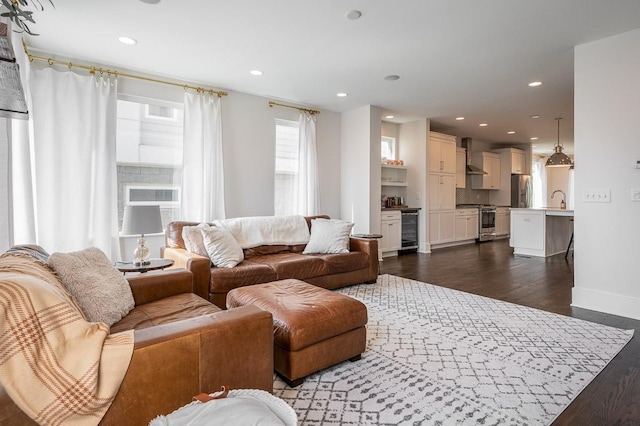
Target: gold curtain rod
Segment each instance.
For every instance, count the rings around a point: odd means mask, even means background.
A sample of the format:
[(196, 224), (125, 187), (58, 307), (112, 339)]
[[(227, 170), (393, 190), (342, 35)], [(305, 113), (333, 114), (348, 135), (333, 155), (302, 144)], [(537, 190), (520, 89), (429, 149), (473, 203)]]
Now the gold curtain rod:
[(50, 66), (56, 64), (64, 65), (68, 66), (70, 70), (74, 67), (88, 70), (91, 75), (97, 73), (131, 78), (158, 83), (180, 87), (184, 88), (185, 90), (190, 89), (196, 90), (199, 93), (203, 93), (216, 94), (220, 97), (229, 95), (228, 93), (223, 91), (218, 91), (197, 86), (193, 86), (188, 84), (182, 84), (159, 79), (141, 76), (124, 72), (106, 69), (94, 66), (90, 66), (69, 62), (62, 61), (51, 58), (46, 58), (34, 55), (29, 52), (25, 41), (22, 39), (23, 46), (25, 53), (28, 57), (30, 62), (37, 61), (47, 62)]
[(278, 103), (273, 101), (269, 101), (269, 107), (271, 107), (278, 106), (287, 108), (296, 109), (300, 111), (306, 112), (312, 115), (315, 115), (320, 113), (320, 111), (316, 110), (308, 109), (294, 106)]

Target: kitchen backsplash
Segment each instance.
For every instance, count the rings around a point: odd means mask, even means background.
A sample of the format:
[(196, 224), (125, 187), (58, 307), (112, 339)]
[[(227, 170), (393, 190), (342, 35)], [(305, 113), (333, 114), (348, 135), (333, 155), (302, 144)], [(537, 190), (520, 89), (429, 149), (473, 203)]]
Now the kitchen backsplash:
[(456, 204), (490, 204), (489, 199), (489, 190), (475, 190), (468, 187), (466, 188), (456, 188)]

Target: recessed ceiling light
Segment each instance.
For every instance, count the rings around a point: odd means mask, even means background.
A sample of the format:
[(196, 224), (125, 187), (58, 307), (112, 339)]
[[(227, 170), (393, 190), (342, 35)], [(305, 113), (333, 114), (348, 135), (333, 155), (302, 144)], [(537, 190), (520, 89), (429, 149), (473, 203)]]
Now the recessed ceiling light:
[(259, 76), (263, 75), (263, 72), (259, 70), (255, 69), (250, 71), (250, 74), (255, 76)]
[(350, 10), (346, 15), (346, 17), (350, 20), (355, 20), (359, 19), (362, 15), (362, 14), (360, 11), (356, 10)]
[(508, 131), (507, 134), (515, 134), (515, 131)]
[(530, 140), (535, 141), (533, 140), (538, 140), (538, 137), (531, 137)]
[(388, 81), (395, 81), (399, 79), (400, 77), (397, 75), (387, 75), (387, 76), (383, 78)]
[(529, 85), (527, 86), (532, 87), (537, 87), (542, 85), (544, 83), (540, 81), (534, 81), (527, 84)]
[(137, 44), (137, 40), (134, 39), (129, 37), (123, 36), (119, 37), (118, 36), (118, 41), (122, 43), (123, 44), (129, 45), (133, 45)]
[(341, 97), (346, 97), (348, 96), (347, 93), (341, 92), (339, 93), (337, 93), (336, 96)]
[(465, 119), (464, 117), (460, 116), (461, 117), (457, 117), (454, 119), (460, 121)]
[(537, 114), (533, 115), (528, 116), (532, 119), (539, 119), (541, 116)]
[(157, 4), (161, 1), (159, 0), (140, 0), (141, 2), (149, 4)]
[(395, 115), (388, 115), (386, 116), (385, 117), (385, 118), (390, 119), (396, 118), (393, 116)]
[(479, 126), (482, 127), (486, 127), (489, 125), (486, 123), (480, 123)]

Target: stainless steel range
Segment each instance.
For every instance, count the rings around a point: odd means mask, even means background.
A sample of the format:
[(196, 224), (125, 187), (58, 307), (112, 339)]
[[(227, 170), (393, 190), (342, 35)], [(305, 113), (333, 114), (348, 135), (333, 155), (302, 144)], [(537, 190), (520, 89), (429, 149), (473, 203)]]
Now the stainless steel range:
[(472, 204), (460, 204), (456, 207), (463, 208), (478, 208), (479, 212), (478, 219), (478, 236), (476, 241), (481, 242), (494, 240), (496, 236), (495, 222), (496, 210), (496, 205)]

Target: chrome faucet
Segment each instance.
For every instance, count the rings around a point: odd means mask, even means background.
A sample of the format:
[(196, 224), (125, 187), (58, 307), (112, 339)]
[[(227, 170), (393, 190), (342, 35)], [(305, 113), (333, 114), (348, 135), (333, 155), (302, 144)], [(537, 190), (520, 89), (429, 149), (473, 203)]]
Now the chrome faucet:
[(565, 208), (566, 210), (566, 195), (564, 191), (558, 189), (552, 192), (551, 199), (553, 199), (555, 194), (559, 192), (562, 194), (563, 198), (561, 202), (560, 208), (564, 210)]

